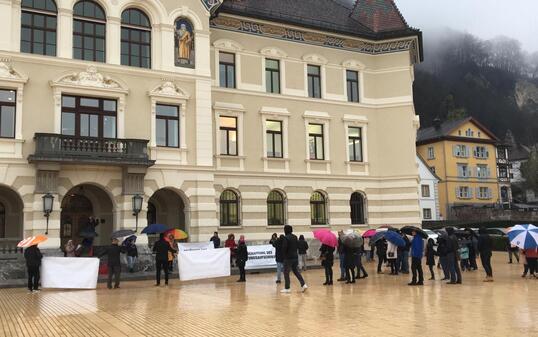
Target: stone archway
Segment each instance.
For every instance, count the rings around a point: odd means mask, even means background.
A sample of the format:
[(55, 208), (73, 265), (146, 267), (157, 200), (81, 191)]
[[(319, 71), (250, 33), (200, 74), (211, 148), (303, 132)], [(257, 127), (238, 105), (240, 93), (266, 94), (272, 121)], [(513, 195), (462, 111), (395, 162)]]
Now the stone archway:
[(16, 241), (21, 239), (23, 235), (24, 222), (23, 209), (24, 205), (18, 193), (5, 186), (0, 186), (0, 240), (7, 240), (11, 239)]
[(190, 219), (189, 202), (186, 196), (180, 191), (169, 188), (163, 188), (158, 190), (152, 195), (148, 201), (147, 219), (149, 224), (156, 223), (164, 224), (171, 228), (178, 228), (188, 232), (190, 223)]
[(62, 199), (61, 208), (61, 227), (60, 234), (62, 247), (70, 238), (78, 244), (81, 240), (79, 233), (88, 227), (90, 215), (96, 219), (98, 224), (94, 229), (98, 234), (94, 241), (94, 245), (105, 245), (109, 243), (109, 239), (114, 227), (114, 207), (113, 202), (108, 194), (101, 188), (91, 184), (82, 184), (74, 187), (69, 190)]

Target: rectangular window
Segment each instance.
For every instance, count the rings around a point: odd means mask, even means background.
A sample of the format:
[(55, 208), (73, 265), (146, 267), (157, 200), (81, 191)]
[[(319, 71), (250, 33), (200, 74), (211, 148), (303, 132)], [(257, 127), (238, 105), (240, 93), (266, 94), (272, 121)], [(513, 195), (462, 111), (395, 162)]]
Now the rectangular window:
[(320, 66), (311, 65), (307, 65), (307, 69), (308, 91), (309, 97), (314, 98), (321, 98), (321, 73)]
[(280, 93), (280, 64), (278, 60), (270, 59), (266, 59), (266, 69), (265, 67), (266, 75), (266, 91), (269, 93)]
[(499, 159), (507, 159), (507, 153), (506, 155), (507, 150), (502, 148), (498, 148), (497, 151), (498, 160)]
[(491, 197), (491, 191), (489, 187), (478, 187), (477, 190), (477, 198), (482, 199), (490, 199)]
[(471, 189), (467, 186), (460, 186), (456, 188), (456, 196), (461, 199), (468, 199), (472, 198), (472, 194)]
[(235, 54), (220, 52), (219, 55), (219, 71), (220, 87), (229, 88), (235, 88)]
[(430, 197), (430, 186), (428, 185), (421, 185), (421, 191), (422, 197)]
[(84, 20), (74, 19), (73, 32), (73, 58), (83, 60), (101, 62), (105, 62), (105, 55), (106, 45), (105, 41), (106, 37), (106, 26), (104, 23), (94, 22)]
[(235, 156), (238, 154), (237, 145), (237, 139), (238, 134), (237, 125), (237, 117), (232, 117), (220, 116), (219, 122), (220, 128), (220, 155), (226, 155)]
[(52, 56), (56, 56), (56, 24), (57, 18), (53, 15), (47, 15), (47, 11), (43, 11), (30, 9), (26, 9), (23, 7), (21, 18), (21, 52)]
[(471, 173), (467, 164), (457, 164), (458, 176), (458, 177), (463, 178), (467, 178), (471, 177)]
[(309, 151), (311, 160), (324, 160), (324, 143), (323, 124), (308, 124), (309, 140)]
[(356, 71), (347, 70), (346, 72), (347, 92), (348, 101), (351, 102), (359, 102), (359, 79), (358, 72)]
[(179, 106), (156, 104), (156, 140), (157, 146), (169, 147), (173, 147), (177, 148), (180, 144), (179, 139)]
[(508, 178), (508, 171), (507, 167), (499, 167), (499, 178)]
[(266, 133), (267, 153), (267, 157), (272, 158), (282, 158), (283, 156), (282, 125), (282, 121), (266, 120)]
[(485, 159), (489, 157), (489, 152), (488, 152), (486, 147), (484, 146), (476, 146), (474, 150), (474, 157), (476, 158)]
[(469, 150), (467, 145), (463, 145), (459, 144), (460, 145), (454, 145), (453, 150), (453, 152), (454, 156), (458, 157), (467, 158), (469, 155)]
[(15, 121), (16, 99), (16, 90), (3, 90), (3, 88), (0, 92), (0, 138), (15, 138)]
[(489, 169), (487, 165), (482, 165), (478, 164), (476, 168), (476, 177), (482, 179), (489, 178), (490, 174), (489, 173)]
[(359, 127), (348, 127), (348, 141), (349, 161), (359, 162), (363, 162), (362, 149), (362, 129)]
[(431, 209), (429, 208), (424, 208), (423, 211), (423, 219), (430, 219), (432, 218)]
[(62, 96), (61, 131), (63, 135), (67, 135), (81, 137), (108, 138), (117, 138), (117, 122), (116, 101), (108, 99), (72, 96)]
[(430, 159), (435, 159), (435, 156), (434, 147), (428, 147), (428, 152), (427, 159), (432, 160)]

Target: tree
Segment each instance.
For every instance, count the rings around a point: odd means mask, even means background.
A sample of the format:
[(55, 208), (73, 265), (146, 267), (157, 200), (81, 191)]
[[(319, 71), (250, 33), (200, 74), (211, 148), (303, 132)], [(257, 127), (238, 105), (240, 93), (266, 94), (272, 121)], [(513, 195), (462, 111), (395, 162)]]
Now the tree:
[(533, 190), (538, 193), (538, 148), (534, 147), (530, 154), (528, 161), (522, 163), (521, 168), (520, 168), (522, 176), (525, 180), (525, 187)]

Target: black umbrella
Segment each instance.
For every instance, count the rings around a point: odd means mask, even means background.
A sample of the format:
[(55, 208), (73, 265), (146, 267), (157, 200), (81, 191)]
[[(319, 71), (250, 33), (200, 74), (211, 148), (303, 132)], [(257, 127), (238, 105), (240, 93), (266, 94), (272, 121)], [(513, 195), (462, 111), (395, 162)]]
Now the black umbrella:
[(414, 231), (423, 238), (426, 239), (428, 238), (428, 234), (420, 228), (419, 228), (415, 226), (405, 226), (400, 229), (403, 233), (408, 235), (412, 235), (413, 230)]
[(136, 233), (134, 230), (128, 229), (122, 229), (112, 233), (111, 237), (112, 239), (116, 238), (120, 238), (130, 236)]
[(92, 239), (98, 236), (98, 235), (93, 228), (85, 228), (87, 229), (83, 229), (79, 234), (80, 237), (85, 238)]

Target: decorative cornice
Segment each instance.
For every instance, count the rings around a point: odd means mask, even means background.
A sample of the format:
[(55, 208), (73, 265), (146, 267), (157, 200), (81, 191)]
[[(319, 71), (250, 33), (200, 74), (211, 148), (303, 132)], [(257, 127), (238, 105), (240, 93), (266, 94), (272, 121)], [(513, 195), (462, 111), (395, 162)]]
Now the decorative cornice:
[(128, 88), (122, 84), (117, 80), (111, 78), (98, 72), (97, 68), (92, 65), (85, 70), (78, 73), (73, 73), (60, 77), (58, 80), (50, 82), (52, 87), (61, 86), (71, 86), (102, 89), (117, 91), (125, 93), (128, 93)]
[(28, 81), (28, 77), (18, 72), (13, 68), (11, 64), (11, 60), (8, 58), (0, 58), (0, 80), (5, 80), (13, 82), (25, 83)]
[(327, 64), (328, 62), (328, 61), (325, 57), (315, 54), (306, 54), (308, 55), (304, 55), (302, 59), (307, 62), (311, 63), (320, 64)]
[(164, 78), (162, 83), (149, 92), (149, 97), (160, 97), (176, 99), (181, 99), (186, 100), (190, 98), (190, 95), (171, 81)]
[(279, 58), (283, 58), (287, 57), (287, 55), (284, 51), (279, 48), (275, 47), (267, 47), (260, 50), (260, 53), (266, 56)]
[(361, 62), (357, 60), (351, 59), (349, 60), (347, 60), (342, 63), (343, 67), (349, 69), (361, 70), (365, 69), (365, 65)]
[(244, 49), (242, 45), (234, 41), (226, 39), (219, 39), (213, 43), (213, 46), (217, 48), (222, 49), (237, 51), (240, 51)]

